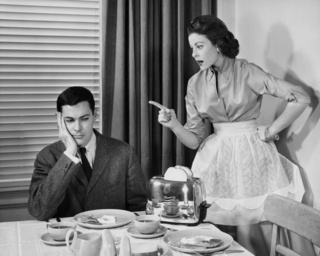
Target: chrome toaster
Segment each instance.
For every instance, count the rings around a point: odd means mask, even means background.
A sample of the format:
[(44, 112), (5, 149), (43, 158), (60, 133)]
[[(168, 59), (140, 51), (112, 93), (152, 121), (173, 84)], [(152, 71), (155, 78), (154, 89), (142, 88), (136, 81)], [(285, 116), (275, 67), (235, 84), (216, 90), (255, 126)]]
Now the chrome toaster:
[(161, 218), (161, 222), (173, 223), (178, 224), (196, 225), (202, 222), (206, 218), (207, 208), (211, 206), (206, 201), (206, 194), (203, 179), (193, 177), (193, 173), (189, 168), (181, 166), (176, 166), (174, 167), (170, 167), (163, 176), (155, 176), (150, 179), (148, 186), (148, 200), (146, 208), (146, 214), (150, 214), (159, 215)]

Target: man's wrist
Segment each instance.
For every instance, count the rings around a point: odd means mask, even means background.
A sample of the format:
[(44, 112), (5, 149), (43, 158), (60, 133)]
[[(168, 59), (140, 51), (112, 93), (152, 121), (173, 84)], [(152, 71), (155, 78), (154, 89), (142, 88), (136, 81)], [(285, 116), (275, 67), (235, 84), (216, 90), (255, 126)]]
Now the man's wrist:
[(69, 158), (76, 164), (77, 164), (81, 161), (80, 160), (76, 155), (77, 154), (73, 155), (68, 152), (69, 151), (64, 151), (64, 154)]

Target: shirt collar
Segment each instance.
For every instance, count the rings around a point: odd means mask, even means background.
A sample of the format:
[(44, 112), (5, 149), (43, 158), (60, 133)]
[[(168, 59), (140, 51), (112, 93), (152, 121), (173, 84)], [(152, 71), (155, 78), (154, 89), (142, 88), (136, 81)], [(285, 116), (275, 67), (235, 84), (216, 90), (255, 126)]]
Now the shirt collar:
[(219, 68), (218, 68), (214, 66), (211, 68), (209, 69), (213, 72), (216, 71), (220, 73), (226, 80), (229, 80), (232, 74), (234, 64), (235, 60), (235, 59), (230, 58), (226, 57), (224, 57), (222, 64)]
[(92, 136), (88, 144), (85, 146), (87, 152), (88, 151), (95, 151), (96, 145), (96, 136), (94, 132), (93, 132)]

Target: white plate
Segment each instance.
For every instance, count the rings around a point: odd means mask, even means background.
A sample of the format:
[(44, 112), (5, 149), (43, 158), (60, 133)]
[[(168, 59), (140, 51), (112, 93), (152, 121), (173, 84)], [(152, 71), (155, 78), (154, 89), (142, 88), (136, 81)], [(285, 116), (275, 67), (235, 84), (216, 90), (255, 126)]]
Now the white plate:
[[(109, 209), (103, 209), (99, 210), (93, 210), (80, 213), (74, 216), (74, 220), (81, 226), (88, 228), (100, 229), (107, 228), (112, 228), (116, 227), (123, 226), (131, 222), (135, 217), (134, 213), (127, 211), (123, 210)], [(89, 216), (89, 215), (95, 218), (99, 218), (105, 215), (115, 216), (116, 218), (116, 223), (110, 224), (104, 224), (98, 225), (100, 224), (95, 224), (83, 223), (78, 219), (82, 217), (80, 216)]]
[[(46, 233), (41, 236), (41, 240), (46, 244), (51, 245), (66, 245), (66, 241), (57, 241), (53, 239), (49, 233)], [(72, 240), (71, 238), (70, 243)]]
[[(192, 228), (192, 229), (176, 231), (168, 234), (163, 237), (164, 242), (171, 248), (178, 251), (182, 252), (191, 253), (195, 252), (200, 253), (210, 253), (223, 250), (227, 248), (232, 244), (233, 240), (233, 239), (230, 235), (225, 233), (218, 230), (208, 230), (196, 228)], [(208, 236), (213, 238), (214, 239), (221, 239), (222, 241), (221, 245), (218, 246), (213, 248), (194, 248), (191, 249), (187, 248), (181, 248), (179, 244), (182, 238), (189, 238), (197, 236), (201, 236), (200, 235)]]
[(132, 227), (127, 230), (129, 234), (133, 237), (138, 238), (155, 238), (160, 236), (166, 233), (167, 229), (166, 227), (162, 226), (160, 226), (156, 232), (149, 234), (143, 234), (137, 231), (138, 230), (134, 227)]

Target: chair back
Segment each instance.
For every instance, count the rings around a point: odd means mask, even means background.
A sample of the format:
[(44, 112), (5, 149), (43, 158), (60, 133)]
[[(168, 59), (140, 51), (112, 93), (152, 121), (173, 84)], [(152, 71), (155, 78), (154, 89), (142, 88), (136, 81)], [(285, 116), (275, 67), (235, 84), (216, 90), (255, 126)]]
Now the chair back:
[(320, 247), (320, 211), (307, 205), (300, 203), (288, 198), (282, 196), (276, 195), (269, 195), (265, 201), (264, 212), (266, 219), (273, 224), (270, 256), (280, 255), (291, 256), (299, 256), (300, 254), (296, 253), (291, 249), (279, 243), (280, 229), (281, 228), (291, 231), (306, 239), (316, 246)]

